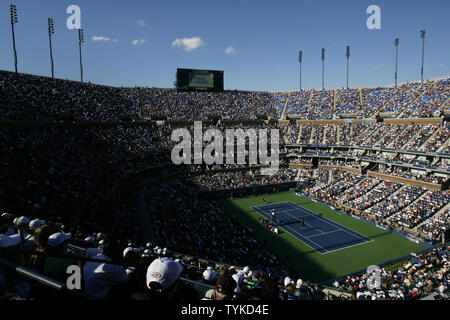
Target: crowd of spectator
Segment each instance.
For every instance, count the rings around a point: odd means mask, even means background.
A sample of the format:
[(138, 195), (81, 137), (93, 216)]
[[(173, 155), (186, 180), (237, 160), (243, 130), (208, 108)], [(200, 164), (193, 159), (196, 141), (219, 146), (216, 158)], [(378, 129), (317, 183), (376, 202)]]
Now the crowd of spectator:
[(326, 119), (332, 118), (333, 106), (333, 102), (334, 92), (330, 90), (318, 90), (314, 92), (312, 98), (310, 102), (310, 106), (308, 114), (308, 118), (313, 119)]
[(411, 229), (416, 227), (422, 222), (432, 217), (448, 204), (450, 200), (450, 196), (449, 192), (428, 191), (418, 199), (418, 200), (402, 210), (396, 214), (391, 218), (391, 222), (395, 225), (400, 229), (403, 227)]
[[(345, 171), (337, 170), (333, 170), (332, 175), (331, 181), (328, 182), (326, 186), (319, 189), (314, 188), (309, 188), (305, 190), (305, 193), (314, 198), (320, 201), (328, 202), (332, 205), (336, 205), (337, 197), (340, 197), (343, 192), (352, 188), (356, 184), (364, 179), (364, 176), (360, 175), (353, 174)], [(351, 194), (351, 192), (348, 193)]]
[(414, 173), (413, 171), (405, 169), (400, 167), (393, 166), (391, 167), (380, 168), (378, 172), (388, 175), (401, 177), (404, 178), (426, 182), (436, 184), (441, 184), (443, 183), (448, 179), (444, 177), (434, 176), (433, 176), (421, 173)]
[(231, 119), (248, 119), (250, 115), (262, 115), (274, 118), (280, 117), (286, 103), (287, 107), (286, 114), (292, 114), (311, 119), (332, 119), (335, 115), (355, 113), (368, 117), (372, 117), (381, 112), (391, 112), (402, 118), (413, 117), (431, 117), (449, 97), (450, 78), (422, 83), (408, 83), (395, 87), (384, 88), (323, 90), (284, 92), (273, 92), (224, 91), (220, 93), (198, 92), (183, 92), (172, 89), (146, 88), (115, 88), (97, 85), (83, 84), (71, 81), (11, 73), (2, 71), (0, 75), (3, 95), (0, 103), (9, 107), (3, 111), (4, 118), (15, 119), (40, 119), (63, 114), (82, 119), (97, 120), (108, 120), (115, 119), (125, 114), (135, 119), (151, 116), (167, 116), (176, 120), (204, 120), (218, 115)]
[(379, 203), (383, 201), (397, 191), (401, 186), (400, 184), (396, 183), (392, 183), (388, 181), (383, 181), (385, 182), (380, 183), (374, 188), (368, 192), (357, 198), (353, 200), (348, 202), (348, 205), (352, 208), (354, 208), (360, 211), (364, 211), (367, 208), (371, 207), (375, 204)]
[(336, 92), (336, 104), (335, 113), (340, 114), (349, 114), (362, 113), (363, 109), (361, 103), (360, 90), (356, 89), (342, 89), (337, 91)]
[(450, 216), (448, 208), (433, 216), (431, 219), (427, 220), (421, 225), (417, 228), (418, 232), (422, 233), (426, 237), (430, 239), (437, 239), (441, 236), (441, 241), (446, 241), (445, 236), (442, 240), (442, 235), (449, 229), (450, 225)]
[(227, 172), (208, 173), (203, 175), (198, 175), (193, 177), (193, 181), (203, 190), (209, 191), (222, 190), (255, 186), (267, 185), (277, 183), (291, 182), (295, 180), (297, 173), (297, 169), (287, 168), (280, 168), (276, 174), (272, 175), (261, 175), (260, 168), (255, 169), (250, 169), (237, 171)]
[(293, 157), (291, 158), (290, 159), (290, 163), (297, 164), (308, 164), (306, 165), (312, 164), (312, 158)]
[[(299, 116), (305, 119), (308, 115), (309, 104), (309, 100), (311, 95), (311, 91), (307, 90), (306, 91), (302, 90), (303, 91), (299, 91), (293, 92), (289, 94), (283, 95), (283, 100), (286, 104), (286, 98), (288, 102), (286, 110), (286, 114)], [(278, 93), (278, 98), (280, 95)]]
[(382, 223), (387, 218), (395, 213), (400, 211), (404, 208), (408, 206), (423, 194), (427, 191), (423, 188), (418, 186), (404, 186), (400, 191), (392, 195), (383, 201), (378, 203), (371, 207), (363, 210), (370, 215), (375, 216), (376, 220)]
[[(207, 299), (222, 300), (275, 299), (264, 294), (266, 282), (270, 282), (277, 292), (276, 299), (284, 299), (284, 285), (279, 285), (290, 271), (281, 269), (284, 273), (277, 273), (272, 270), (279, 266), (274, 255), (267, 257), (271, 261), (266, 265), (271, 267), (258, 269), (256, 264), (252, 267), (236, 267), (174, 252), (166, 247), (128, 238), (120, 239), (111, 233), (89, 232), (78, 229), (73, 232), (66, 232), (65, 227), (50, 220), (32, 219), (25, 216), (18, 217), (10, 213), (3, 213), (0, 218), (0, 256), (57, 281), (65, 283), (68, 276), (65, 272), (68, 266), (81, 264), (83, 275), (83, 286), (86, 296), (96, 299), (171, 300), (194, 300)], [(23, 300), (62, 299), (61, 293), (23, 278), (14, 276), (9, 269), (0, 268), (0, 297), (4, 299)], [(225, 274), (230, 276), (227, 292), (206, 292), (204, 296), (190, 284), (181, 279), (187, 279), (210, 286), (211, 290), (217, 290), (223, 282)], [(245, 243), (247, 250), (252, 249), (252, 253), (246, 256), (256, 255), (263, 261), (265, 256), (258, 256), (266, 250), (255, 248), (254, 240), (249, 243)], [(33, 255), (19, 255), (15, 251), (20, 248), (33, 251)], [(213, 297), (216, 293), (228, 296)], [(245, 244), (235, 244), (243, 248)], [(307, 282), (304, 287), (309, 288)]]
[(428, 191), (422, 187), (401, 184), (370, 178), (340, 170), (334, 170), (330, 173), (331, 179), (327, 177), (315, 185), (307, 188), (303, 192), (314, 199), (327, 203), (335, 207), (344, 209), (348, 208), (358, 210), (360, 215), (366, 219), (394, 230), (402, 231), (406, 228), (417, 231), (422, 238), (435, 240), (439, 238), (442, 232), (447, 232), (448, 226), (447, 211), (440, 213), (450, 200), (450, 192)]
[(324, 160), (326, 159), (321, 159), (319, 162), (319, 166), (337, 166), (348, 167), (352, 168), (359, 169), (361, 168), (361, 164), (356, 161), (346, 161), (342, 160), (330, 159)]
[(161, 89), (151, 88), (141, 90), (141, 95), (145, 112), (149, 114), (168, 116), (173, 119), (192, 120), (205, 120), (211, 116), (219, 116), (230, 119), (249, 119), (251, 115), (261, 115), (273, 117), (277, 117), (277, 110), (274, 104), (275, 100), (270, 93), (262, 92), (227, 91), (219, 93), (197, 92), (182, 92), (172, 89)]
[(20, 120), (44, 120), (52, 117), (66, 115), (76, 119), (95, 120), (108, 120), (115, 119), (125, 113), (133, 117), (138, 116), (141, 111), (135, 106), (134, 89), (127, 89), (85, 84), (64, 80), (40, 77), (29, 75), (0, 72), (0, 80), (4, 81), (4, 86), (0, 100), (2, 112), (2, 118)]
[(412, 300), (419, 299), (428, 295), (438, 296), (442, 299), (447, 299), (449, 287), (450, 274), (449, 272), (450, 268), (448, 247), (433, 250), (412, 258), (399, 268), (391, 270), (387, 267), (357, 275), (349, 276), (345, 279), (335, 281), (334, 287), (352, 293), (352, 300)]

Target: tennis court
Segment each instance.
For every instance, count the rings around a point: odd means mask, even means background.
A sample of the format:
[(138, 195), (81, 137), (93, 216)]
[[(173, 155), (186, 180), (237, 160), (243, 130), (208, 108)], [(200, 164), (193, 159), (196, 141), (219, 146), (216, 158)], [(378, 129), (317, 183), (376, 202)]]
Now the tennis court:
[[(326, 218), (320, 215), (310, 211), (292, 202), (284, 202), (280, 203), (250, 207), (254, 210), (267, 219), (272, 220), (271, 213), (274, 208), (276, 215), (276, 223), (284, 230), (314, 249), (321, 254), (324, 254), (373, 241), (373, 240)], [(303, 221), (306, 223), (303, 228)]]

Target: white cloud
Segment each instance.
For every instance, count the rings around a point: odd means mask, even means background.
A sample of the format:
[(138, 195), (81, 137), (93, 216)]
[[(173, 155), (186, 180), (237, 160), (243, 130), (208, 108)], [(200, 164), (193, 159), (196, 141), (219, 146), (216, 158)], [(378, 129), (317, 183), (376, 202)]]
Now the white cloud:
[(146, 22), (143, 20), (137, 20), (137, 24), (142, 27), (143, 27), (147, 26)]
[(144, 39), (135, 39), (137, 40), (133, 40), (131, 44), (134, 45), (140, 45), (145, 43), (147, 41)]
[(237, 55), (238, 53), (236, 49), (233, 47), (231, 46), (229, 47), (224, 51), (228, 54)]
[(107, 42), (111, 40), (107, 37), (101, 36), (94, 36), (90, 39), (95, 42)]
[(442, 69), (447, 65), (443, 64), (439, 64), (438, 67), (440, 69)]
[(172, 46), (173, 47), (182, 47), (185, 51), (189, 52), (190, 51), (195, 50), (205, 45), (201, 38), (199, 37), (193, 37), (191, 38), (179, 38), (173, 41)]

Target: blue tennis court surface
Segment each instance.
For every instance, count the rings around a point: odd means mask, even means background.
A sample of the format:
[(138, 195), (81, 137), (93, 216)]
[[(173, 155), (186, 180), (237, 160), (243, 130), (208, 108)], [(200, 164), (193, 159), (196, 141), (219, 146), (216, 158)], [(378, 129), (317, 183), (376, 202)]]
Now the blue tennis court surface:
[[(331, 252), (362, 244), (373, 240), (341, 225), (295, 204), (291, 202), (284, 202), (280, 203), (253, 207), (251, 208), (264, 217), (270, 220), (272, 219), (271, 214), (273, 208), (276, 214), (276, 219), (282, 228), (321, 254), (325, 254)], [(303, 227), (302, 219), (305, 223), (305, 227)]]

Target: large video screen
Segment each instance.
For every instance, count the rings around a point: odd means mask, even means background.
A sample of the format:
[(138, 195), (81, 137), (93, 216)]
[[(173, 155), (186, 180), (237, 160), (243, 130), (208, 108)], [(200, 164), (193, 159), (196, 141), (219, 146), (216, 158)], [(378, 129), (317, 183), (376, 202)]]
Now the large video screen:
[(178, 90), (197, 91), (224, 91), (223, 80), (223, 71), (211, 70), (205, 70), (183, 69), (177, 69), (176, 82), (176, 86)]
[(195, 72), (191, 72), (189, 76), (189, 87), (192, 88), (214, 88), (214, 75), (213, 73), (201, 74)]

